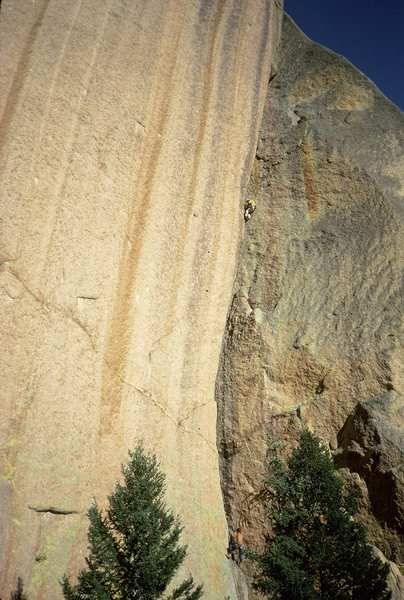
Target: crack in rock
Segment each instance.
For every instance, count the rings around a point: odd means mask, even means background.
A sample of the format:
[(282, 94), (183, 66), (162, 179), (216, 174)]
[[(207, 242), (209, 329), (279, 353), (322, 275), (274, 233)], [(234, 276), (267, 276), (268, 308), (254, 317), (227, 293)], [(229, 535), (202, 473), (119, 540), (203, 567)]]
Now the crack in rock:
[[(95, 352), (96, 350), (92, 335), (82, 321), (70, 311), (58, 305), (50, 303), (47, 300), (33, 292), (14, 269), (9, 268), (8, 271), (20, 284), (25, 291), (38, 303), (47, 311), (53, 310), (55, 312), (70, 320), (82, 329), (81, 330), (88, 336), (92, 348)], [(83, 296), (81, 297), (77, 297), (87, 300), (97, 300), (97, 297)], [(8, 296), (13, 299), (17, 299), (11, 295), (5, 290)], [(3, 261), (3, 263), (11, 261)]]
[(161, 341), (165, 338), (171, 336), (174, 331), (176, 327), (180, 324), (180, 320), (178, 320), (167, 333), (161, 335), (152, 345), (152, 347), (148, 354), (149, 362), (151, 362), (152, 356), (152, 355), (160, 346)]
[(205, 402), (200, 404), (196, 404), (188, 410), (187, 414), (182, 418), (179, 420), (178, 425), (182, 427), (182, 423), (188, 419), (189, 419), (192, 413), (199, 409), (204, 407), (215, 400), (211, 399)]
[(80, 514), (80, 511), (63, 509), (58, 507), (50, 506), (39, 506), (35, 507), (35, 506), (28, 505), (28, 508), (33, 511), (37, 513), (48, 513), (57, 515), (61, 515)]
[(179, 421), (176, 420), (156, 399), (151, 392), (146, 389), (137, 387), (137, 386), (129, 382), (104, 358), (104, 361), (108, 368), (112, 370), (120, 380), (122, 383), (149, 400), (174, 424), (185, 432), (190, 434), (199, 436), (215, 454), (217, 450), (215, 445), (212, 444), (201, 432), (184, 427), (182, 423), (184, 420), (188, 418), (191, 413), (198, 408), (206, 405), (209, 401), (208, 401), (202, 405), (198, 405), (191, 408), (186, 416)]

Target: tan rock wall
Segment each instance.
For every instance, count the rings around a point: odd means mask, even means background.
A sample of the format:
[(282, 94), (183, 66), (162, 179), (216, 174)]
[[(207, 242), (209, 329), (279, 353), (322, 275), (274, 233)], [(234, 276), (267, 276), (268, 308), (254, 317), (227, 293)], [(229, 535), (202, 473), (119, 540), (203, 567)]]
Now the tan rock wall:
[(127, 451), (140, 437), (160, 458), (167, 477), (169, 503), (180, 513), (190, 554), (184, 569), (205, 584), (205, 598), (215, 600), (235, 592), (225, 553), (227, 537), (218, 473), (214, 385), (224, 326), (234, 279), (235, 263), (242, 224), (242, 202), (254, 152), (278, 24), (276, 3), (270, 0), (239, 1), (85, 0), (3, 1), (1, 8), (2, 99), (2, 151), (1, 330), (3, 353), (1, 367), (1, 511), (3, 518), (1, 546), (1, 594), (7, 597), (19, 574), (24, 578), (31, 600), (58, 597), (58, 580), (66, 568), (72, 574), (83, 564), (87, 523), (84, 515), (94, 495), (101, 503), (114, 484)]
[[(375, 85), (342, 58), (309, 40), (285, 17), (277, 73), (269, 85), (249, 193), (257, 202), (257, 209), (248, 224), (241, 250), (233, 300), (229, 315), (217, 383), (218, 416), (218, 440), (225, 504), (231, 527), (242, 527), (247, 545), (262, 543), (266, 525), (262, 510), (261, 481), (265, 473), (266, 433), (295, 444), (299, 428), (309, 427), (335, 450), (340, 443), (344, 466), (359, 472), (348, 455), (351, 429), (338, 436), (346, 420), (358, 403), (391, 392), (395, 399), (372, 411), (372, 419), (380, 412), (380, 422), (369, 424), (369, 431), (388, 431), (387, 440), (364, 443), (359, 450), (366, 464), (359, 475), (378, 466), (375, 476), (359, 480), (365, 492), (362, 516), (371, 537), (388, 558), (402, 563), (403, 499), (401, 468), (403, 418), (404, 278), (403, 169), (398, 167), (404, 158), (404, 118), (402, 112), (382, 95)], [(375, 497), (389, 495), (394, 512), (390, 520), (376, 510)], [(375, 482), (392, 482), (387, 492), (375, 489)]]

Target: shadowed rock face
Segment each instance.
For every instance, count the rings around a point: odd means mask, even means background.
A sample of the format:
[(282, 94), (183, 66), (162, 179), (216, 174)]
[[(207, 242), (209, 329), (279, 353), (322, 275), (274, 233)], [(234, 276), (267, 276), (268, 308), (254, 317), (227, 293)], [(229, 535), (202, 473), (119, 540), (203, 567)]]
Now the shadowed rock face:
[[(399, 539), (402, 526), (403, 503), (402, 480), (398, 475), (403, 449), (402, 435), (389, 436), (396, 428), (397, 411), (402, 410), (403, 378), (404, 241), (403, 198), (404, 116), (370, 81), (343, 58), (310, 41), (285, 16), (275, 78), (269, 84), (249, 193), (255, 200), (258, 208), (246, 226), (217, 380), (218, 422), (218, 443), (226, 512), (231, 526), (243, 528), (247, 544), (261, 543), (266, 524), (261, 509), (260, 483), (264, 473), (265, 442), (267, 431), (293, 444), (302, 425), (314, 431), (334, 449), (341, 443), (340, 465), (358, 472), (370, 502), (363, 509), (362, 518), (369, 526), (369, 535), (389, 559), (402, 560)], [(375, 473), (362, 457), (375, 449), (358, 439), (359, 455), (349, 451), (358, 436), (358, 417), (367, 408), (383, 430), (383, 441), (375, 447), (384, 455)], [(393, 512), (389, 521), (376, 501), (379, 487), (389, 482)], [(377, 421), (378, 405), (371, 397), (393, 398), (394, 402), (383, 402), (383, 416)], [(358, 404), (349, 425), (338, 435), (347, 418)], [(376, 430), (372, 424), (369, 435)]]
[(219, 480), (214, 389), (222, 337), (233, 286), (245, 191), (254, 155), (270, 69), (272, 47), (277, 39), (279, 8), (273, 0), (174, 0), (97, 1), (93, 0), (5, 0), (1, 7), (1, 120), (2, 148), (1, 333), (2, 337), (1, 400), (1, 597), (7, 597), (21, 574), (31, 600), (61, 597), (58, 581), (65, 570), (72, 575), (85, 564), (87, 520), (84, 516), (94, 495), (102, 505), (119, 477), (119, 466), (140, 437), (158, 456), (167, 475), (167, 503), (180, 513), (189, 554), (180, 577), (192, 571), (196, 580), (205, 582), (205, 598), (215, 600), (234, 595), (234, 585), (225, 554), (227, 533)]
[(394, 562), (388, 561), (381, 551), (377, 547), (373, 547), (373, 550), (376, 556), (383, 562), (389, 562), (390, 572), (387, 579), (389, 587), (392, 593), (391, 600), (402, 600), (404, 593), (404, 577), (400, 569)]
[(384, 548), (399, 564), (404, 562), (404, 552), (402, 542), (404, 535), (404, 404), (403, 397), (393, 392), (388, 393), (359, 402), (338, 434), (338, 449), (335, 453), (335, 463), (338, 468), (346, 467), (354, 473), (358, 474), (365, 483), (365, 493), (362, 502), (368, 514), (363, 516), (365, 525), (379, 547)]

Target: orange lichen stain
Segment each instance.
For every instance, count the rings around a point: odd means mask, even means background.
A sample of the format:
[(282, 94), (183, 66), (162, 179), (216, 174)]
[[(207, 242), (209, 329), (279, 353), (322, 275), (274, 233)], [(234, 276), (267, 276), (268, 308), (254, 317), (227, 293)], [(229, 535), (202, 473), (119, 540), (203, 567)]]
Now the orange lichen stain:
[[(133, 313), (136, 278), (149, 217), (152, 191), (159, 165), (159, 159), (163, 146), (162, 135), (148, 138), (142, 151), (142, 158), (135, 184), (131, 212), (128, 219), (124, 245), (119, 263), (119, 270), (115, 293), (114, 303), (109, 323), (104, 353), (99, 432), (101, 436), (110, 435), (118, 426), (118, 419), (125, 386), (126, 363), (130, 350), (131, 337), (133, 332)], [(175, 70), (179, 34), (168, 37), (166, 52), (163, 52), (165, 68), (161, 68), (162, 75), (158, 81), (151, 106), (151, 115), (155, 115), (154, 131), (165, 131), (172, 100), (171, 88)], [(166, 27), (171, 26), (167, 20)], [(178, 22), (177, 29), (182, 26)]]
[(305, 141), (302, 146), (302, 167), (305, 191), (305, 195), (307, 200), (307, 207), (310, 216), (315, 216), (319, 209), (318, 197), (313, 164), (311, 153), (307, 143), (307, 141)]

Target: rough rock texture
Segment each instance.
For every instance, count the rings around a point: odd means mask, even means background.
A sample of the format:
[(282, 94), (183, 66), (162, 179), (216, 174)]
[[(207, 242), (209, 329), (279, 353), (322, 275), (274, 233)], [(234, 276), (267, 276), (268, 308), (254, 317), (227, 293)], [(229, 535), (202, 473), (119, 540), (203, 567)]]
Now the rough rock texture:
[[(265, 530), (260, 483), (265, 471), (265, 443), (267, 431), (293, 445), (302, 425), (314, 431), (335, 450), (338, 446), (337, 435), (355, 406), (371, 408), (374, 395), (387, 399), (376, 426), (383, 441), (361, 440), (359, 431), (346, 426), (340, 437), (344, 465), (361, 473), (363, 486), (368, 485), (372, 516), (362, 518), (372, 524), (369, 535), (390, 560), (402, 560), (402, 540), (403, 490), (394, 487), (402, 480), (402, 435), (397, 432), (399, 417), (402, 413), (403, 375), (404, 244), (403, 201), (404, 117), (400, 110), (387, 100), (371, 82), (343, 58), (310, 41), (285, 16), (276, 74), (269, 85), (249, 193), (258, 206), (246, 229), (217, 381), (218, 421), (218, 442), (225, 506), (231, 528), (242, 527), (247, 545), (260, 544)], [(388, 495), (394, 511), (388, 521), (375, 504), (376, 490), (370, 489), (379, 476), (379, 484), (389, 485)], [(369, 465), (348, 452), (356, 437), (360, 454), (383, 450), (379, 471), (369, 474)], [(375, 427), (370, 424), (367, 435), (375, 435)]]
[(377, 547), (373, 547), (373, 550), (376, 556), (383, 562), (388, 562), (390, 567), (390, 573), (388, 577), (388, 583), (389, 587), (392, 592), (391, 600), (402, 600), (404, 597), (404, 577), (400, 570), (394, 562), (388, 561), (381, 551)]
[[(402, 471), (404, 253), (403, 114), (344, 59), (311, 42), (285, 17), (281, 46), (267, 95), (257, 152), (257, 138), (274, 47), (278, 41), (280, 4), (275, 0), (36, 0), (3, 1), (1, 7), (1, 243), (0, 247), (1, 363), (0, 595), (7, 597), (21, 574), (31, 600), (61, 597), (57, 581), (65, 570), (74, 575), (84, 562), (87, 521), (84, 515), (94, 494), (101, 504), (119, 476), (119, 464), (140, 437), (158, 455), (167, 474), (168, 502), (180, 513), (190, 554), (183, 569), (205, 584), (206, 600), (249, 596), (242, 570), (225, 560), (226, 524), (221, 495), (216, 440), (215, 376), (218, 411), (218, 443), (225, 507), (231, 528), (242, 527), (247, 544), (261, 542), (264, 529), (260, 492), (267, 430), (293, 444), (302, 425), (314, 430), (334, 449), (342, 474), (364, 490), (361, 516), (372, 540), (389, 560), (402, 561), (403, 494)], [(237, 250), (242, 233), (242, 205), (250, 172), (249, 193), (259, 208), (247, 224), (236, 275)], [(217, 367), (225, 328), (219, 374)]]
[(58, 581), (65, 569), (71, 574), (83, 566), (87, 520), (84, 515), (94, 495), (101, 504), (119, 476), (119, 465), (139, 437), (158, 455), (167, 474), (168, 501), (180, 514), (190, 555), (183, 569), (205, 584), (205, 598), (215, 600), (236, 593), (225, 553), (227, 534), (220, 487), (216, 443), (215, 379), (228, 306), (231, 299), (242, 220), (242, 204), (253, 159), (279, 21), (279, 3), (274, 0), (70, 0), (4, 0), (1, 7), (1, 207), (1, 339), (3, 349), (1, 367), (1, 595), (6, 598), (21, 574), (31, 600), (61, 597)]
[(394, 556), (400, 563), (404, 563), (404, 403), (403, 397), (391, 391), (382, 395), (359, 402), (338, 435), (338, 449), (335, 453), (335, 462), (338, 468), (345, 467), (357, 474), (365, 482), (363, 498), (365, 504), (362, 514), (366, 516), (365, 525), (377, 546), (385, 548), (390, 556)]

